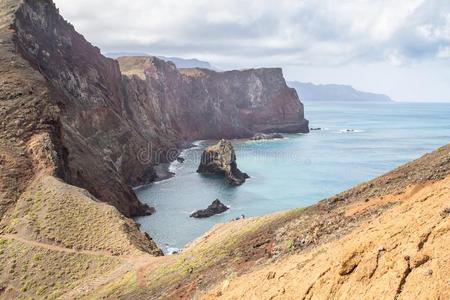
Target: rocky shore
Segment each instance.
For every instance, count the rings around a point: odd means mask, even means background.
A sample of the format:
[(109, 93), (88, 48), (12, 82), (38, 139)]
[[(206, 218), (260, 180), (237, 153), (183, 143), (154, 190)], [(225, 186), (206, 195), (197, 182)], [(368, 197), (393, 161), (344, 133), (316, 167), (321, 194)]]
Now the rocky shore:
[(259, 141), (260, 140), (268, 140), (279, 139), (283, 139), (284, 137), (282, 134), (278, 133), (271, 133), (269, 134), (259, 133), (255, 135), (249, 140)]

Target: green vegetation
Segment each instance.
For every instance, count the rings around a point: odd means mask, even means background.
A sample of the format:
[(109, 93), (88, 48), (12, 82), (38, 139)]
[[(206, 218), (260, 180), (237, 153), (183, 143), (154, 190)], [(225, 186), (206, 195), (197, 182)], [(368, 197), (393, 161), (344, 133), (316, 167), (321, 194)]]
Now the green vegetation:
[(81, 189), (68, 185), (52, 177), (46, 177), (37, 182), (27, 191), (20, 198), (12, 215), (8, 220), (3, 221), (5, 228), (5, 233), (12, 234), (19, 234), (38, 241), (43, 241), (63, 247), (68, 248), (98, 251), (102, 251), (116, 255), (137, 253), (136, 248), (131, 245), (128, 236), (124, 233), (124, 229), (127, 225), (125, 219), (111, 206), (93, 201), (91, 197)]
[(59, 252), (28, 245), (18, 241), (5, 239), (0, 239), (0, 282), (6, 282), (20, 292), (17, 297), (21, 299), (27, 299), (31, 296), (36, 296), (46, 299), (54, 299), (84, 282), (88, 281), (103, 274), (112, 270), (120, 265), (121, 261), (115, 258), (83, 254)]
[(216, 270), (218, 273), (228, 271), (226, 267), (220, 267), (225, 265), (230, 267), (243, 261), (251, 245), (250, 241), (261, 236), (264, 238), (272, 238), (276, 230), (284, 224), (298, 217), (303, 211), (303, 209), (294, 209), (288, 211), (256, 218), (251, 218), (239, 221), (235, 221), (215, 227), (203, 237), (195, 241), (184, 251), (177, 255), (170, 256), (153, 268), (149, 268), (146, 272), (144, 281), (146, 284), (145, 288), (137, 288), (135, 276), (126, 276), (112, 283), (97, 291), (97, 297), (110, 297), (114, 298), (126, 295), (131, 295), (137, 297), (157, 293), (162, 293), (166, 290), (172, 288), (187, 278), (191, 278), (207, 271)]

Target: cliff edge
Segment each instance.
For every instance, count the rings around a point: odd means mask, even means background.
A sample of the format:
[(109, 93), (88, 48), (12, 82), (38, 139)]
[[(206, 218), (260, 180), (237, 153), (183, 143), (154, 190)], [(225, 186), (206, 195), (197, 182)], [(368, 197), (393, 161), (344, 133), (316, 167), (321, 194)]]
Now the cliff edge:
[[(152, 213), (151, 208), (140, 203), (130, 187), (150, 183), (157, 178), (154, 166), (173, 160), (179, 147), (194, 139), (250, 137), (254, 132), (271, 131), (306, 132), (308, 128), (301, 105), (295, 90), (288, 88), (280, 69), (265, 69), (219, 73), (200, 69), (203, 76), (185, 75), (171, 63), (150, 57), (122, 58), (118, 61), (102, 56), (98, 48), (91, 45), (62, 18), (52, 1), (20, 1), (4, 0), (2, 4), (2, 83), (1, 91), (4, 120), (1, 130), (10, 141), (5, 149), (22, 143), (22, 152), (29, 154), (32, 140), (33, 152), (49, 151), (47, 162), (54, 171), (54, 175), (73, 185), (86, 189), (95, 197), (114, 206), (127, 217)], [(17, 175), (25, 181), (18, 180), (18, 190), (26, 186), (25, 178), (30, 179), (37, 171), (29, 167), (33, 163), (30, 157), (21, 156), (14, 160), (24, 165)], [(4, 211), (14, 202), (13, 197), (1, 203), (0, 211)], [(40, 157), (33, 162), (43, 167)], [(3, 153), (19, 152), (8, 149)]]
[(218, 72), (206, 69), (177, 69), (173, 63), (164, 61), (155, 57), (145, 56), (118, 57), (121, 72), (128, 77), (126, 81), (127, 91), (127, 97), (131, 103), (151, 105), (151, 109), (145, 109), (146, 113), (151, 112), (157, 115), (150, 115), (154, 124), (161, 124), (176, 131), (181, 140), (213, 139), (230, 138), (248, 138), (259, 132), (272, 133), (272, 132), (305, 133), (309, 131), (308, 122), (304, 117), (304, 109), (295, 90), (288, 87), (282, 73), (282, 69), (254, 69), (238, 71)]

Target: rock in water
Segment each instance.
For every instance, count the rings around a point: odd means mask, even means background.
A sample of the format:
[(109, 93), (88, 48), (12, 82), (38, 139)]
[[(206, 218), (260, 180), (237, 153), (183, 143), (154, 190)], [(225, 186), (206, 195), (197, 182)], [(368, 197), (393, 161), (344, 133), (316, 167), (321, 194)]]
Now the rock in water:
[(222, 139), (218, 144), (208, 147), (203, 153), (201, 159), (200, 165), (197, 171), (198, 173), (207, 174), (214, 174), (218, 175), (225, 176), (229, 184), (234, 186), (238, 186), (244, 183), (247, 178), (250, 178), (247, 174), (242, 172), (237, 168), (235, 152), (233, 147), (230, 141), (224, 140)]
[(222, 203), (221, 203), (219, 199), (216, 199), (208, 208), (203, 210), (199, 210), (190, 215), (190, 217), (197, 218), (205, 218), (210, 217), (214, 215), (222, 213), (228, 210), (229, 208)]
[(282, 134), (278, 133), (269, 133), (271, 134), (257, 133), (259, 134), (255, 134), (251, 139), (252, 140), (265, 140), (278, 139), (282, 139), (285, 137)]

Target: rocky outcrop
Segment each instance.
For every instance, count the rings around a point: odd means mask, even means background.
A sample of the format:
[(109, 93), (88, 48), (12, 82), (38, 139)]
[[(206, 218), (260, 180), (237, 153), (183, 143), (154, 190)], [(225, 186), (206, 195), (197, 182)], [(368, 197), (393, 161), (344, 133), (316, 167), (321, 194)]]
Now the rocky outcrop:
[(203, 151), (199, 167), (197, 171), (198, 173), (219, 175), (225, 177), (230, 185), (238, 186), (244, 183), (249, 176), (245, 173), (241, 172), (237, 167), (235, 151), (230, 141), (225, 140), (221, 140), (220, 142), (214, 145), (209, 147)]
[(218, 198), (214, 202), (205, 209), (201, 210), (199, 210), (191, 214), (190, 217), (197, 218), (206, 218), (210, 217), (214, 215), (220, 214), (228, 210), (229, 208), (222, 203)]
[[(7, 52), (14, 64), (2, 64), (9, 67), (9, 72), (17, 75), (14, 88), (22, 94), (8, 104), (17, 108), (16, 121), (23, 120), (9, 130), (17, 130), (21, 135), (17, 138), (25, 143), (36, 133), (47, 132), (55, 155), (54, 165), (55, 173), (69, 183), (87, 189), (96, 197), (115, 206), (126, 216), (133, 216), (151, 213), (150, 208), (138, 201), (130, 186), (140, 182), (154, 179), (154, 160), (147, 157), (147, 152), (140, 156), (140, 151), (145, 151), (153, 141), (152, 146), (164, 149), (171, 146), (169, 133), (149, 127), (144, 134), (143, 124), (139, 126), (126, 108), (126, 102), (122, 86), (122, 76), (117, 62), (103, 57), (98, 49), (92, 46), (65, 21), (61, 17), (51, 1), (21, 1), (12, 13), (10, 39), (12, 49)], [(27, 98), (36, 101), (40, 110), (34, 110), (35, 119), (25, 113), (28, 105), (19, 106)], [(158, 135), (167, 136), (165, 140), (157, 140)], [(35, 91), (26, 91), (28, 85)], [(37, 125), (42, 124), (42, 130)]]
[(266, 140), (279, 139), (283, 139), (284, 137), (282, 134), (278, 133), (265, 134), (263, 133), (259, 133), (255, 135), (250, 139), (253, 140), (257, 141), (260, 140)]
[[(5, 139), (1, 147), (4, 158), (12, 167), (7, 169), (2, 181), (6, 198), (2, 201), (0, 212), (12, 205), (38, 169), (44, 168), (70, 184), (84, 188), (100, 200), (115, 205), (126, 217), (151, 213), (151, 208), (140, 203), (130, 187), (152, 182), (158, 178), (157, 165), (177, 159), (178, 149), (193, 139), (233, 137), (251, 137), (255, 132), (307, 131), (307, 122), (303, 116), (303, 108), (295, 91), (287, 87), (280, 69), (265, 69), (223, 72), (197, 69), (178, 70), (172, 63), (149, 57), (122, 58), (117, 61), (105, 57), (79, 34), (60, 15), (51, 0), (34, 1), (28, 0), (20, 1), (4, 0), (2, 4), (1, 51), (1, 69), (2, 129)], [(31, 151), (42, 154), (44, 148), (50, 151), (46, 163), (28, 156)], [(32, 149), (26, 146), (34, 135), (46, 138), (34, 138)]]

